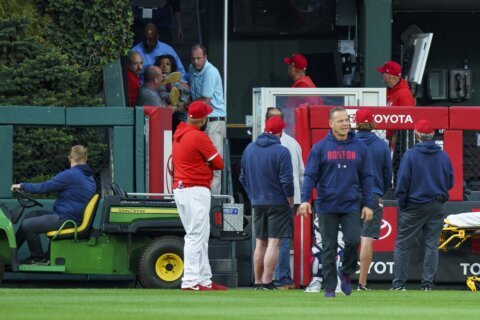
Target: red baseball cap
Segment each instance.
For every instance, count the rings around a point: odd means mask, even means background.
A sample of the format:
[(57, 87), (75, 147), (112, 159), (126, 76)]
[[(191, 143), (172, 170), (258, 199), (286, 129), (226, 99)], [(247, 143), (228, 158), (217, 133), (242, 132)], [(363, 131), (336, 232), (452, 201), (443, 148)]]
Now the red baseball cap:
[(283, 62), (292, 66), (298, 69), (304, 70), (308, 69), (307, 68), (308, 63), (306, 58), (303, 55), (294, 53), (291, 57), (285, 57), (283, 60)]
[(434, 132), (434, 129), (431, 124), (429, 120), (425, 119), (422, 119), (416, 123), (414, 127), (415, 131), (425, 134), (429, 134)]
[(188, 113), (187, 111), (188, 118), (195, 119), (199, 119), (204, 117), (210, 114), (213, 110), (213, 108), (206, 103), (207, 102), (201, 100), (197, 100), (190, 104), (188, 108)]
[(377, 68), (377, 71), (381, 73), (386, 73), (395, 76), (401, 77), (401, 73), (402, 73), (401, 67), (397, 62), (391, 61), (386, 61), (384, 65)]
[(373, 114), (371, 109), (367, 108), (362, 108), (364, 109), (359, 109), (356, 111), (355, 120), (356, 123), (370, 123), (374, 122), (373, 119)]
[(283, 130), (286, 126), (285, 122), (283, 120), (280, 116), (273, 116), (269, 118), (268, 119), (265, 124), (265, 132), (273, 134), (277, 134), (283, 131)]

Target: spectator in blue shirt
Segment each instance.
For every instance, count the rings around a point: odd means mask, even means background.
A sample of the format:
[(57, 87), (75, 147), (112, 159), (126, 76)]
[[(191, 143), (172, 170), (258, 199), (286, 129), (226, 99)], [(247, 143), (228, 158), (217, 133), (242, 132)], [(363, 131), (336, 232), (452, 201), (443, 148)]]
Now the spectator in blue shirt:
[[(162, 1), (155, 1), (155, 3), (148, 5), (132, 5), (132, 10), (134, 18), (134, 33), (137, 41), (140, 40), (141, 29), (146, 23), (151, 22), (158, 28), (160, 41), (171, 44), (173, 41), (171, 30), (172, 24), (172, 15), (175, 19), (176, 27), (177, 28), (176, 37), (179, 41), (183, 40), (183, 32), (181, 16), (181, 7), (180, 0), (164, 0)], [(151, 10), (151, 17), (146, 17), (143, 12)], [(150, 8), (146, 6), (152, 6)]]
[[(169, 45), (159, 41), (159, 37), (157, 28), (154, 24), (150, 23), (145, 26), (144, 31), (144, 40), (133, 47), (132, 51), (138, 52), (143, 58), (143, 63), (144, 71), (149, 65), (154, 65), (157, 57), (163, 55), (168, 54), (173, 56), (177, 65), (178, 71), (181, 72), (184, 79), (186, 78), (185, 71), (184, 67), (180, 59), (174, 49)], [(140, 77), (143, 84), (143, 72)]]
[[(207, 134), (222, 157), (224, 156), (223, 151), (223, 141), (226, 135), (226, 108), (224, 100), (222, 81), (220, 74), (217, 68), (212, 65), (207, 59), (207, 54), (206, 49), (203, 45), (197, 44), (191, 48), (191, 64), (189, 68), (190, 84), (190, 92), (192, 101), (201, 100), (212, 106), (213, 111), (208, 118), (208, 123), (206, 131)], [(211, 190), (213, 194), (221, 194), (221, 171), (215, 170)]]

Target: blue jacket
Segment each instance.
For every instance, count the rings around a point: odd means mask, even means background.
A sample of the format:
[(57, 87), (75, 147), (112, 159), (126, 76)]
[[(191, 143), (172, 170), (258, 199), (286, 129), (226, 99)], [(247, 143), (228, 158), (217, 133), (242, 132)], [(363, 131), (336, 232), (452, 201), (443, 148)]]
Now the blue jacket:
[(53, 206), (53, 212), (66, 219), (72, 219), (77, 222), (81, 222), (83, 217), (83, 212), (90, 199), (92, 198), (96, 190), (96, 184), (93, 178), (93, 170), (86, 164), (84, 165), (77, 165), (69, 169), (62, 171), (50, 180), (42, 183), (22, 183), (21, 187), (24, 191), (32, 193), (42, 193), (57, 192), (57, 198)]
[(371, 169), (369, 156), (365, 144), (358, 140), (353, 132), (349, 132), (346, 141), (341, 141), (337, 140), (330, 131), (324, 139), (314, 145), (309, 155), (305, 170), (304, 184), (302, 188), (302, 202), (306, 202), (310, 201), (312, 188), (316, 186), (317, 196), (315, 203), (315, 210), (317, 214), (360, 212), (360, 193), (363, 193), (363, 205), (372, 208), (373, 200), (373, 176)]
[(373, 189), (373, 193), (383, 197), (385, 193), (391, 185), (392, 177), (392, 162), (390, 152), (388, 145), (373, 132), (369, 131), (357, 131), (357, 138), (363, 142), (367, 147), (371, 163), (372, 173), (374, 177)]
[(436, 199), (436, 197), (441, 196), (448, 200), (448, 192), (453, 186), (454, 180), (453, 169), (448, 155), (433, 141), (425, 141), (415, 145), (404, 154), (401, 160), (397, 176), (396, 196), (398, 200), (399, 209), (403, 210), (409, 207), (418, 207), (418, 205), (426, 204)]
[(287, 197), (293, 197), (294, 193), (293, 173), (290, 153), (287, 148), (281, 145), (278, 137), (268, 133), (264, 133), (258, 137), (256, 141), (250, 143), (244, 151), (241, 162), (241, 173), (239, 179), (247, 193), (252, 205), (289, 205)]

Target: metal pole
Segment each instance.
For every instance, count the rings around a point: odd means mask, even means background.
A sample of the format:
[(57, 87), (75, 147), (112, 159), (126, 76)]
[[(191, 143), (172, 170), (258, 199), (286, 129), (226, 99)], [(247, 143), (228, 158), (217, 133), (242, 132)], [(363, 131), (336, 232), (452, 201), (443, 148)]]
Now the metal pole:
[(228, 65), (227, 67), (228, 59), (228, 0), (224, 0), (224, 47), (223, 54), (224, 58), (223, 79), (224, 93), (225, 109), (226, 113), (228, 109), (227, 96), (227, 79)]

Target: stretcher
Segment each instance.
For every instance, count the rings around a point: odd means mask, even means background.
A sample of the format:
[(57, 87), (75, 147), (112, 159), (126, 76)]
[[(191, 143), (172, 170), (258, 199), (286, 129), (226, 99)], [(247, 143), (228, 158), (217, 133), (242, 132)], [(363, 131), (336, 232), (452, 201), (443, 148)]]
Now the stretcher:
[(468, 276), (467, 279), (466, 284), (470, 291), (479, 291), (480, 289), (480, 277), (472, 276)]
[(454, 214), (450, 215), (444, 220), (445, 224), (440, 237), (440, 241), (439, 250), (447, 251), (452, 248), (457, 249), (470, 238), (480, 238), (480, 212), (465, 212), (467, 213)]

